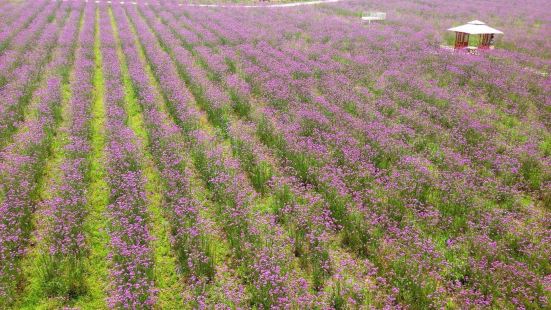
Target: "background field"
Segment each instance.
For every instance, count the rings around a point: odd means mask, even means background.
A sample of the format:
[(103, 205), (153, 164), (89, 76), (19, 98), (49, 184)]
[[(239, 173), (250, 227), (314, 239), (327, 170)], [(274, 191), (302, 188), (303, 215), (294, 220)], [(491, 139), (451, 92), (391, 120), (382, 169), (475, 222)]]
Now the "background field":
[[(168, 0), (134, 4), (74, 1), (0, 1), (0, 309), (121, 308), (200, 309), (483, 309), (547, 309), (551, 301), (551, 5), (547, 0), (511, 1), (400, 0), (350, 1), (289, 8), (204, 8)], [(475, 19), (481, 20), (506, 33), (497, 37), (496, 48), (474, 55), (442, 48), (455, 38), (446, 29)], [(387, 20), (366, 24), (359, 19), (364, 11), (386, 11)]]

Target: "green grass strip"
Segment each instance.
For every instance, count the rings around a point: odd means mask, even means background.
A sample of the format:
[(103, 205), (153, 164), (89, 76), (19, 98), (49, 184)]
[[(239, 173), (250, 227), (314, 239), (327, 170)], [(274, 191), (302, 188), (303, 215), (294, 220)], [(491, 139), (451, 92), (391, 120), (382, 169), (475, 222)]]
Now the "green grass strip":
[[(32, 239), (36, 245), (32, 248), (23, 264), (23, 270), (27, 283), (22, 299), (22, 304), (17, 306), (18, 309), (55, 309), (59, 308), (63, 305), (59, 300), (51, 299), (44, 295), (44, 267), (48, 262), (47, 255), (43, 254), (48, 251), (46, 244), (40, 243), (35, 233)], [(63, 141), (67, 141), (67, 134), (63, 131), (59, 131), (53, 140), (51, 150), (51, 157), (44, 167), (44, 176), (47, 183), (52, 184), (56, 182), (55, 180), (59, 178), (59, 165), (63, 160)], [(67, 115), (67, 106), (70, 96), (70, 91), (68, 91), (68, 85), (62, 85), (62, 115)], [(40, 195), (42, 200), (51, 198), (50, 185), (45, 185)], [(43, 226), (40, 220), (34, 219), (37, 230), (42, 230)], [(66, 127), (66, 118), (63, 117), (62, 127)]]
[[(185, 166), (190, 168), (190, 186), (195, 198), (205, 207), (201, 209), (199, 213), (202, 218), (215, 222), (214, 208), (213, 203), (210, 199), (211, 194), (205, 187), (201, 179), (195, 170), (194, 164), (187, 152), (184, 156), (187, 162)], [(127, 16), (130, 26), (130, 30), (134, 36), (138, 55), (143, 64), (149, 80), (151, 84), (156, 91), (159, 104), (157, 108), (160, 112), (166, 114), (168, 119), (173, 123), (177, 123), (176, 118), (170, 111), (168, 100), (162, 96), (161, 87), (154, 72), (149, 63), (144, 49), (136, 33), (136, 30), (130, 18)], [(223, 237), (222, 231), (213, 232), (209, 231), (209, 239), (212, 245), (212, 249), (214, 250), (213, 257), (215, 261), (215, 266), (228, 265), (232, 265), (232, 262), (228, 260), (230, 251), (229, 245)], [(205, 286), (204, 291), (211, 291), (223, 285), (220, 281), (225, 280), (215, 276), (213, 284)], [(196, 292), (190, 292), (187, 290), (183, 293), (192, 296)], [(206, 122), (206, 118), (203, 120)]]
[[(142, 145), (141, 153), (143, 156), (143, 173), (146, 178), (146, 193), (149, 204), (148, 208), (150, 216), (151, 233), (155, 240), (153, 241), (155, 282), (159, 292), (157, 304), (161, 309), (176, 309), (182, 306), (182, 302), (181, 294), (184, 289), (177, 273), (176, 274), (177, 266), (176, 259), (171, 249), (169, 236), (170, 232), (169, 222), (163, 217), (162, 202), (162, 182), (159, 173), (155, 167), (151, 153)], [(126, 109), (128, 117), (127, 124), (141, 141), (146, 144), (149, 140), (149, 136), (145, 128), (141, 107), (137, 101), (128, 69), (119, 38), (117, 26), (111, 8), (109, 14), (116, 42), (117, 53), (121, 64), (121, 71), (125, 95)]]
[[(195, 163), (190, 157), (191, 150), (187, 148), (188, 152), (184, 155), (187, 161), (186, 166), (190, 168), (190, 187), (195, 197), (206, 208), (201, 208), (200, 213), (200, 217), (210, 220), (214, 222), (215, 218), (214, 203), (210, 198), (212, 194), (206, 187), (196, 170)], [(144, 48), (139, 40), (132, 20), (127, 16), (130, 24), (130, 28), (135, 38), (135, 43), (137, 47), (139, 57), (144, 64), (151, 85), (158, 91), (159, 95), (158, 100), (162, 103), (158, 105), (159, 111), (167, 115), (173, 124), (178, 124), (178, 117), (173, 113), (168, 99), (162, 96), (162, 88), (159, 84), (156, 74), (151, 67), (148, 62), (149, 61)], [(230, 250), (227, 240), (220, 238), (220, 234), (210, 234), (210, 241), (213, 245), (215, 264), (217, 266), (228, 262), (224, 261), (229, 256)], [(199, 120), (199, 123), (209, 125), (206, 115), (202, 115)], [(203, 130), (210, 130), (209, 134), (213, 135), (214, 127), (207, 127)]]
[[(57, 309), (63, 306), (62, 301), (58, 298), (52, 298), (45, 296), (44, 287), (44, 266), (49, 263), (47, 257), (44, 253), (48, 251), (46, 244), (40, 243), (35, 233), (33, 237), (33, 243), (39, 243), (29, 252), (23, 265), (23, 271), (27, 280), (27, 285), (21, 299), (21, 304), (16, 307), (20, 309)], [(40, 200), (43, 201), (52, 198), (51, 188), (60, 178), (60, 172), (59, 168), (64, 158), (64, 146), (68, 140), (67, 130), (57, 130), (52, 140), (50, 157), (44, 167), (44, 183), (40, 192)], [(68, 128), (70, 119), (69, 110), (69, 104), (72, 96), (71, 87), (71, 77), (73, 72), (71, 64), (69, 74), (65, 76), (61, 86), (60, 119), (59, 128)], [(34, 219), (37, 230), (43, 229), (44, 223), (36, 218)], [(78, 31), (81, 29), (83, 22), (83, 12), (80, 17)]]
[(96, 8), (95, 39), (94, 47), (95, 67), (93, 81), (95, 92), (91, 110), (92, 114), (91, 127), (91, 143), (92, 149), (90, 159), (90, 185), (88, 197), (89, 214), (85, 224), (85, 228), (87, 235), (87, 240), (91, 250), (86, 263), (88, 294), (78, 299), (74, 307), (85, 309), (99, 309), (106, 308), (106, 286), (108, 282), (108, 268), (107, 264), (108, 244), (109, 237), (106, 230), (107, 221), (104, 215), (109, 198), (109, 189), (105, 177), (106, 171), (104, 166), (105, 158), (104, 150), (105, 146), (105, 129), (104, 80), (102, 67), (103, 63), (100, 48), (99, 25), (99, 10)]

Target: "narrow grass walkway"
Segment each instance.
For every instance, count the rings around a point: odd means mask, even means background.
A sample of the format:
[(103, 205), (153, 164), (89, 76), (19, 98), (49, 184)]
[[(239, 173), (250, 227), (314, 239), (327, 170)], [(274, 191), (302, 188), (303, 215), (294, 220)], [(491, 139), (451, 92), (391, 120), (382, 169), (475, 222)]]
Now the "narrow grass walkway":
[(90, 253), (86, 265), (88, 294), (78, 299), (74, 307), (85, 309), (99, 309), (106, 308), (106, 286), (108, 282), (108, 269), (107, 262), (108, 246), (107, 221), (104, 215), (109, 197), (109, 189), (105, 179), (106, 171), (104, 166), (105, 158), (104, 150), (105, 146), (105, 131), (104, 80), (102, 67), (103, 63), (100, 48), (99, 25), (99, 9), (96, 9), (95, 24), (95, 41), (94, 45), (95, 65), (93, 83), (95, 91), (92, 107), (91, 134), (91, 145), (92, 149), (90, 157), (90, 186), (88, 196), (88, 206), (89, 214), (85, 224), (87, 236), (87, 241), (90, 247)]
[(143, 173), (146, 178), (146, 193), (149, 203), (148, 208), (150, 216), (151, 233), (153, 237), (155, 283), (159, 291), (157, 306), (163, 309), (176, 309), (182, 307), (182, 300), (181, 295), (184, 290), (182, 283), (177, 273), (177, 265), (175, 256), (171, 249), (169, 236), (170, 232), (169, 222), (163, 217), (162, 202), (162, 182), (158, 171), (155, 167), (151, 153), (146, 148), (149, 140), (149, 136), (145, 127), (141, 107), (138, 102), (135, 94), (128, 70), (126, 59), (123, 53), (116, 23), (112, 10), (109, 8), (109, 15), (115, 38), (117, 52), (121, 66), (121, 73), (124, 86), (126, 109), (128, 117), (127, 124), (141, 141), (141, 153), (143, 157)]
[[(200, 216), (213, 222), (215, 222), (214, 202), (210, 199), (211, 194), (199, 176), (196, 170), (195, 164), (190, 157), (191, 150), (188, 149), (189, 153), (185, 153), (186, 167), (190, 167), (190, 184), (191, 190), (194, 194), (195, 198), (205, 207), (200, 209)], [(177, 116), (170, 112), (169, 103), (167, 99), (162, 96), (162, 88), (159, 84), (158, 78), (149, 64), (145, 49), (137, 36), (136, 29), (131, 18), (127, 15), (129, 22), (130, 28), (135, 38), (135, 42), (140, 59), (144, 64), (150, 83), (159, 94), (158, 99), (160, 103), (158, 106), (159, 111), (167, 116), (173, 124), (178, 124)], [(223, 236), (223, 233), (220, 231), (211, 233), (210, 235), (213, 246), (215, 263), (216, 267), (220, 264), (227, 263), (226, 259), (230, 253), (229, 245)], [(207, 117), (201, 113), (199, 121), (202, 124), (208, 124)], [(206, 129), (212, 136), (214, 130), (211, 126)]]
[[(19, 309), (59, 309), (62, 305), (61, 301), (48, 298), (44, 293), (43, 287), (44, 281), (44, 266), (48, 266), (48, 257), (43, 253), (47, 253), (47, 244), (40, 242), (39, 236), (44, 230), (46, 225), (45, 220), (37, 217), (42, 217), (42, 211), (39, 206), (34, 221), (34, 225), (36, 228), (36, 232), (33, 236), (32, 241), (35, 245), (28, 254), (23, 264), (23, 272), (27, 281), (21, 304), (15, 307)], [(51, 189), (59, 178), (59, 166), (63, 160), (63, 145), (67, 138), (66, 131), (60, 130), (53, 140), (51, 148), (51, 156), (44, 166), (44, 173), (45, 183), (40, 192), (40, 201), (51, 199), (52, 194)], [(62, 93), (61, 114), (63, 118), (60, 128), (67, 128), (67, 113), (70, 94), (69, 86), (65, 83), (62, 87)]]
[[(212, 244), (214, 264), (217, 270), (217, 275), (211, 283), (204, 287), (205, 295), (218, 294), (215, 290), (225, 286), (225, 282), (232, 282), (237, 283), (237, 276), (231, 272), (228, 272), (230, 265), (236, 265), (230, 258), (230, 247), (225, 238), (220, 226), (213, 225), (208, 232), (209, 242)], [(190, 188), (198, 202), (203, 206), (199, 211), (199, 216), (207, 222), (215, 223), (215, 214), (213, 202), (210, 198), (212, 194), (208, 190), (203, 183), (203, 180), (199, 177), (192, 160), (189, 155), (188, 144), (184, 156), (186, 161), (186, 165), (189, 169)], [(140, 41), (136, 32), (136, 29), (130, 17), (126, 14), (138, 54), (141, 61), (147, 74), (149, 82), (155, 90), (158, 103), (157, 107), (158, 111), (166, 115), (168, 120), (173, 124), (176, 123), (175, 116), (170, 113), (169, 103), (162, 95), (162, 88), (159, 84), (158, 78), (149, 63), (144, 47)], [(193, 300), (196, 293), (186, 286), (183, 291), (186, 301)], [(224, 296), (220, 296), (220, 301), (224, 300)], [(184, 139), (184, 133), (182, 133), (182, 139)]]
[[(33, 237), (33, 243), (36, 244), (28, 254), (23, 264), (23, 272), (27, 281), (27, 285), (21, 299), (21, 303), (16, 307), (20, 309), (58, 309), (63, 305), (61, 300), (50, 298), (44, 295), (44, 272), (43, 268), (48, 264), (47, 249), (45, 244), (38, 237), (43, 232), (46, 219), (42, 218), (40, 206), (33, 220), (37, 232)], [(69, 105), (72, 94), (71, 89), (71, 82), (74, 76), (73, 63), (69, 65), (67, 75), (63, 75), (63, 80), (61, 86), (61, 100), (59, 108), (59, 114), (60, 118), (57, 130), (53, 138), (50, 148), (50, 156), (44, 166), (44, 181), (39, 193), (40, 201), (44, 201), (52, 198), (52, 192), (51, 190), (60, 178), (60, 166), (64, 158), (64, 146), (68, 140), (67, 130), (69, 127), (70, 113)], [(77, 34), (82, 28), (84, 17), (83, 11), (80, 16)], [(75, 47), (72, 52), (71, 58), (74, 62)]]

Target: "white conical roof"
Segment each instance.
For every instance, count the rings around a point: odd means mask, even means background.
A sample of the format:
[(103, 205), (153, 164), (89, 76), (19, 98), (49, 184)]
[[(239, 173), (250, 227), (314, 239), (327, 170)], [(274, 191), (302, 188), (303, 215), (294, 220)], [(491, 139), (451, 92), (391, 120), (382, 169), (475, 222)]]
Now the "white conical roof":
[(448, 31), (468, 33), (469, 34), (503, 34), (503, 32), (488, 26), (483, 22), (478, 20), (474, 20), (472, 21), (467, 23), (467, 24), (455, 27), (448, 29)]
[(485, 23), (481, 21), (477, 20), (474, 20), (469, 22), (466, 24), (477, 25), (485, 25)]

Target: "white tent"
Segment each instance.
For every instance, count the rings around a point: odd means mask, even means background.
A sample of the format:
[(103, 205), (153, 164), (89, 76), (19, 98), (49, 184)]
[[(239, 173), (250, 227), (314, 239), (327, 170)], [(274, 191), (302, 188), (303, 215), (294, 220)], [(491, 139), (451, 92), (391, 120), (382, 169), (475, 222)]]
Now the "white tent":
[(488, 26), (483, 22), (476, 20), (472, 21), (467, 23), (467, 24), (455, 27), (448, 29), (448, 31), (458, 32), (476, 35), (481, 34), (503, 34), (503, 32)]

